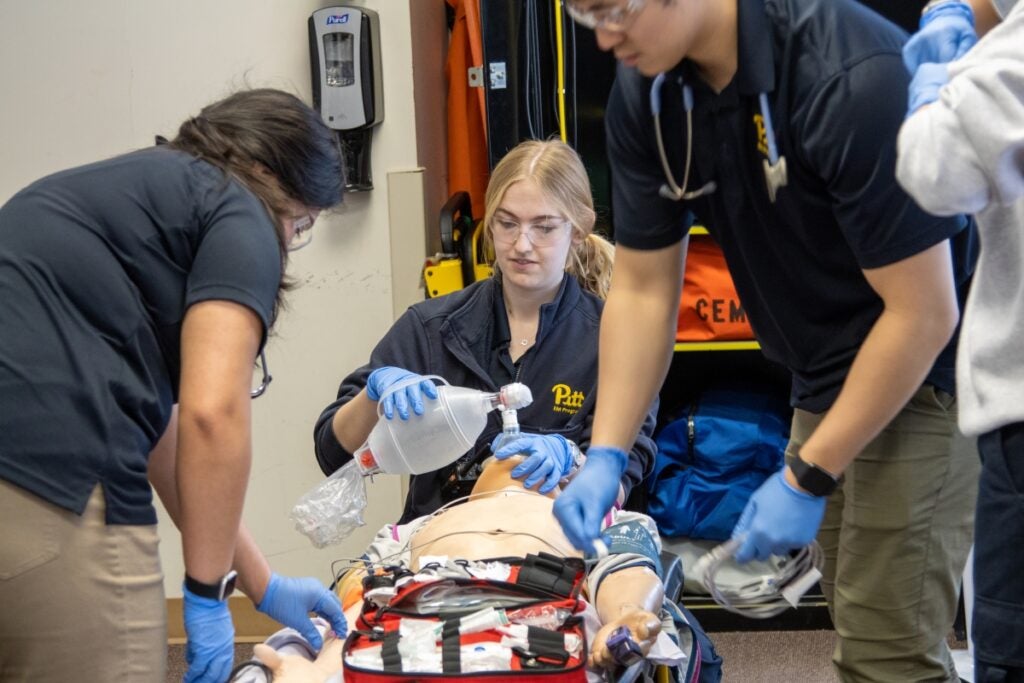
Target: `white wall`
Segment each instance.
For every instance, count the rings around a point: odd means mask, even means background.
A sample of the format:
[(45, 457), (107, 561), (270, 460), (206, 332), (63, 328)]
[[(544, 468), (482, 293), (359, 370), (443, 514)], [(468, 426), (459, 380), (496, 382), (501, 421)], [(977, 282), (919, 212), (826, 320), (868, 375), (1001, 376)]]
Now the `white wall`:
[[(277, 571), (329, 578), (331, 559), (358, 555), (376, 528), (400, 512), (401, 489), (396, 477), (379, 477), (370, 488), (366, 524), (344, 544), (319, 551), (293, 529), (287, 515), (295, 499), (322, 478), (312, 451), (312, 426), (321, 409), (334, 397), (340, 378), (366, 360), (370, 350), (405, 306), (422, 297), (409, 273), (392, 273), (392, 263), (418, 262), (424, 253), (424, 221), (433, 230), (445, 180), (443, 149), (443, 47), (445, 39), (443, 0), (355, 0), (350, 3), (375, 9), (381, 20), (385, 121), (374, 133), (372, 162), (375, 190), (348, 196), (343, 210), (318, 220), (313, 245), (295, 255), (290, 274), (301, 282), (267, 347), (268, 363), (274, 380), (267, 393), (254, 404), (254, 463), (244, 518)], [(43, 174), (151, 144), (155, 133), (172, 137), (178, 124), (205, 104), (243, 86), (279, 87), (311, 101), (306, 20), (313, 10), (330, 3), (301, 0), (180, 0), (170, 4), (153, 0), (46, 0), (0, 0), (0, 202)], [(388, 174), (422, 168), (423, 190), (409, 200), (424, 202), (423, 210), (389, 227)], [(178, 534), (161, 510), (161, 548), (168, 596), (179, 596), (183, 569)], [(415, 3), (415, 32), (409, 4)], [(413, 51), (423, 58), (413, 67)]]

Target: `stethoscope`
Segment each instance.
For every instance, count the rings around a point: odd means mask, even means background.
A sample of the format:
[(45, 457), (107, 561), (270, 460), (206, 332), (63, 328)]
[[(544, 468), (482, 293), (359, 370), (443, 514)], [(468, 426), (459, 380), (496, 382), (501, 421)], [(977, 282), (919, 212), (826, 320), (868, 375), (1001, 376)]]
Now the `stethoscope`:
[[(674, 201), (689, 200), (713, 193), (717, 188), (715, 181), (709, 181), (696, 190), (687, 191), (692, 159), (692, 121), (693, 99), (692, 88), (687, 84), (682, 84), (682, 96), (683, 106), (686, 116), (686, 128), (687, 138), (684, 175), (682, 185), (677, 184), (669, 164), (664, 146), (660, 120), (661, 103), (660, 90), (666, 76), (663, 71), (655, 77), (652, 83), (650, 94), (650, 104), (655, 126), (656, 138), (660, 159), (667, 182), (660, 187), (659, 194), (663, 197)], [(788, 184), (788, 177), (785, 157), (778, 154), (767, 94), (763, 92), (759, 94), (759, 107), (765, 123), (768, 152), (768, 159), (763, 160), (764, 172), (769, 199), (774, 204), (778, 189)]]

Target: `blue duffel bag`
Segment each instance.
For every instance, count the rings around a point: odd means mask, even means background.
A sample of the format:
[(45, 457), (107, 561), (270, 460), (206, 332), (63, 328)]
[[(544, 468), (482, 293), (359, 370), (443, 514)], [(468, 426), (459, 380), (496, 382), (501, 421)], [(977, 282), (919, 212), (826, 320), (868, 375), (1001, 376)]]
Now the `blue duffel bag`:
[(667, 424), (656, 437), (658, 448), (654, 471), (647, 481), (649, 490), (648, 513), (656, 522), (662, 535), (719, 540), (728, 539), (751, 494), (772, 474), (782, 467), (789, 431), (790, 409), (782, 396), (758, 390), (716, 388), (705, 391), (688, 408), (686, 414)]

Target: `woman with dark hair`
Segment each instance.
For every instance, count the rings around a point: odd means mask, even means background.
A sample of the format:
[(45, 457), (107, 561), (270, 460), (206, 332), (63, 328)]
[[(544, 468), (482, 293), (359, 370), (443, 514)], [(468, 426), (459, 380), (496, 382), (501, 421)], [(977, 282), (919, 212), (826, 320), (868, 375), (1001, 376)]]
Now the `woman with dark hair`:
[(319, 581), (275, 575), (240, 522), (251, 458), (250, 405), (254, 368), (279, 307), (288, 250), (305, 243), (318, 213), (342, 201), (343, 167), (335, 138), (313, 110), (288, 93), (265, 89), (239, 92), (204, 108), (167, 144), (57, 173), (29, 185), (0, 209), (0, 535), (0, 678), (4, 680), (154, 681), (165, 679), (166, 615), (150, 481), (182, 533), (185, 568), (184, 617), (188, 638), (189, 681), (224, 681), (232, 665), (234, 631), (226, 601), (236, 581), (261, 611), (317, 640), (308, 612), (324, 615), (340, 633), (346, 628), (337, 600)]

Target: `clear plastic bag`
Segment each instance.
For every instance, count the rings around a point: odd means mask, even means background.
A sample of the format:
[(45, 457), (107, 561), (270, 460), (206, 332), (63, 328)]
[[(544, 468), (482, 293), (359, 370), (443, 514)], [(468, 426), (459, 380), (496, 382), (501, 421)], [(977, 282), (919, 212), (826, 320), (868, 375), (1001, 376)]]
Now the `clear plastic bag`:
[(290, 514), (296, 529), (308, 537), (318, 549), (337, 543), (344, 539), (355, 529), (365, 524), (362, 514), (367, 505), (366, 486), (362, 473), (354, 461), (350, 461), (301, 497), (294, 506)]

